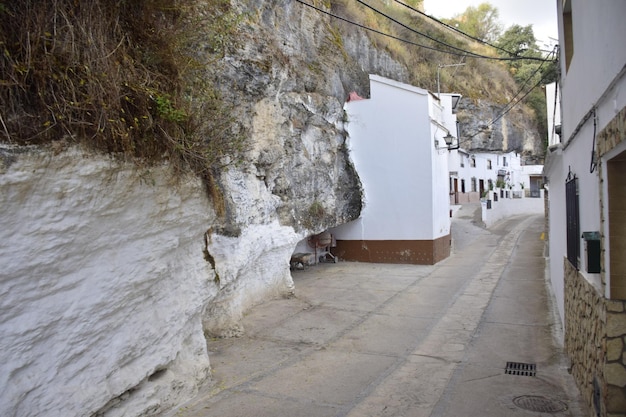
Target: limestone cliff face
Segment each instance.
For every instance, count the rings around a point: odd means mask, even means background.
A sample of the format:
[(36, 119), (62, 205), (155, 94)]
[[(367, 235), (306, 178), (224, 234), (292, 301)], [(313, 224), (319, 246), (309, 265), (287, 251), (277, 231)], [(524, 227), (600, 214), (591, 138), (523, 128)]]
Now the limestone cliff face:
[(504, 106), (477, 100), (462, 99), (459, 105), (458, 115), (460, 136), (463, 141), (462, 147), (468, 151), (485, 152), (508, 152), (515, 151), (523, 155), (526, 162), (530, 164), (542, 164), (545, 150), (542, 137), (537, 133), (532, 115), (519, 108), (515, 108), (501, 117), (499, 116), (506, 110)]
[[(220, 172), (220, 184), (225, 192), (227, 215), (216, 227), (209, 246), (220, 278), (220, 292), (207, 311), (204, 323), (209, 334), (231, 336), (240, 333), (239, 319), (246, 309), (270, 295), (287, 294), (293, 291), (287, 262), (298, 240), (359, 217), (362, 199), (360, 183), (346, 150), (343, 105), (351, 90), (369, 96), (369, 73), (380, 73), (396, 79), (406, 79), (408, 71), (383, 52), (373, 47), (363, 32), (353, 31), (338, 36), (331, 24), (330, 18), (296, 2), (284, 1), (249, 1), (234, 2), (246, 19), (238, 51), (225, 58), (218, 78), (226, 100), (236, 104), (240, 128), (250, 139), (250, 146), (239, 166)], [(268, 263), (281, 265), (281, 273), (264, 273)]]
[[(239, 49), (221, 59), (221, 70), (214, 75), (227, 102), (234, 103), (239, 132), (247, 137), (248, 149), (215, 177), (225, 201), (225, 216), (219, 215), (198, 178), (173, 178), (167, 165), (143, 167), (75, 149), (19, 148), (4, 146), (0, 153), (0, 202), (4, 213), (0, 218), (0, 295), (0, 414), (10, 416), (63, 415), (133, 416), (158, 414), (194, 394), (209, 372), (209, 360), (204, 337), (241, 334), (240, 318), (249, 308), (270, 297), (289, 296), (295, 291), (289, 268), (289, 258), (299, 240), (359, 216), (362, 198), (360, 183), (346, 150), (343, 103), (352, 90), (367, 98), (370, 72), (408, 83), (410, 72), (384, 51), (374, 48), (363, 31), (343, 30), (340, 37), (328, 17), (290, 0), (234, 0), (232, 5), (244, 14)], [(517, 146), (518, 137), (509, 130), (507, 146)]]

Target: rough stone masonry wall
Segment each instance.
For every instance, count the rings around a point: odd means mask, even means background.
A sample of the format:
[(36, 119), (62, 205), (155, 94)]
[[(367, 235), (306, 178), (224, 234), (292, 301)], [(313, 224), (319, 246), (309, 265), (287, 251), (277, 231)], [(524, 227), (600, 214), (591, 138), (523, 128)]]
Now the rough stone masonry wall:
[[(571, 361), (572, 374), (590, 410), (600, 409), (600, 417), (626, 417), (626, 331), (621, 324), (626, 320), (626, 302), (607, 300), (564, 258), (565, 284), (565, 344), (567, 353)], [(593, 398), (596, 391), (594, 384), (599, 387), (600, 399)]]

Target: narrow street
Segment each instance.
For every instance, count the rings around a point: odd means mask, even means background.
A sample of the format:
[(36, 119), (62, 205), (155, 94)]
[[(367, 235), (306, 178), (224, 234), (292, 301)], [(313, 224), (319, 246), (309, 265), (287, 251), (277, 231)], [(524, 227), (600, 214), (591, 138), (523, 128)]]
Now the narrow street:
[[(467, 206), (456, 213), (453, 222), (453, 256), (434, 266), (397, 265), (356, 263), (321, 264), (293, 273), (297, 297), (271, 301), (253, 309), (243, 322), (247, 333), (243, 338), (211, 340), (208, 345), (214, 380), (192, 401), (172, 411), (171, 416), (299, 416), (403, 416), (407, 417), (506, 416), (544, 415), (580, 417), (588, 415), (580, 406), (579, 395), (567, 370), (567, 361), (558, 343), (561, 337), (557, 314), (553, 311), (544, 276), (543, 239), (544, 218), (540, 216), (516, 217), (499, 223), (489, 230), (475, 226), (476, 206)], [(512, 367), (534, 365), (533, 371), (506, 373), (507, 363)]]

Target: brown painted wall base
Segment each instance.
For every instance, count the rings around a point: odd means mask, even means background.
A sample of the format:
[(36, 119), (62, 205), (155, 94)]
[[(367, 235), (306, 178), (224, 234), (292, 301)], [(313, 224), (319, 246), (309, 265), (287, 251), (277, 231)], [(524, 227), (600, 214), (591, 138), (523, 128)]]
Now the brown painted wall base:
[(432, 265), (450, 256), (451, 235), (448, 235), (435, 240), (362, 240), (358, 241), (350, 240), (337, 240), (337, 246), (332, 250), (341, 260), (377, 263), (392, 263), (409, 264)]

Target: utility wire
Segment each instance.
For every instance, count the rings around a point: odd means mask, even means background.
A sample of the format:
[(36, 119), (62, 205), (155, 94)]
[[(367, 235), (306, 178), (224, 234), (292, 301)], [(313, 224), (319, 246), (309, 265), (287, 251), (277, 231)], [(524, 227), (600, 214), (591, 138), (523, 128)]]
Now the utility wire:
[[(456, 32), (470, 39), (480, 43), (486, 45), (504, 52), (513, 57), (519, 56), (517, 54), (479, 38), (473, 36), (455, 27), (444, 22), (413, 7), (398, 0), (393, 0), (397, 3), (437, 23), (446, 27), (451, 30)], [(549, 52), (551, 51), (543, 50), (537, 47), (532, 48), (542, 52)]]
[[(355, 0), (359, 3), (369, 8), (375, 12), (397, 24), (411, 31), (412, 32), (425, 37), (435, 42), (443, 45), (450, 48), (468, 53), (475, 57), (487, 58), (487, 56), (482, 55), (471, 52), (461, 48), (456, 47), (414, 29), (396, 19), (381, 11), (368, 4), (361, 0)], [(533, 57), (524, 57), (527, 59), (541, 61), (545, 58)], [(508, 54), (515, 58), (519, 58), (519, 55), (514, 54), (508, 51), (504, 51)], [(502, 49), (490, 44), (486, 44), (497, 49)]]
[[(486, 125), (487, 128), (494, 124), (503, 117), (509, 112), (518, 104), (524, 100), (532, 91), (543, 83), (546, 79), (548, 75), (546, 74), (530, 89), (518, 100), (514, 103), (512, 103), (512, 99), (506, 106), (504, 106), (505, 110), (504, 110), (497, 116)], [(463, 142), (470, 140), (482, 132), (485, 129), (481, 129), (465, 138)]]
[(412, 32), (419, 35), (431, 40), (446, 47), (462, 52), (467, 53), (478, 56), (478, 55), (460, 48), (456, 47), (445, 42), (439, 40), (431, 36), (418, 31), (414, 29), (394, 18), (386, 14), (380, 10), (368, 4), (361, 0), (356, 0), (357, 2), (370, 9), (376, 13)]
[(507, 58), (503, 57), (494, 57), (482, 55), (461, 49), (462, 52), (447, 51), (421, 44), (386, 33), (350, 20), (327, 11), (301, 0), (294, 0), (299, 3), (310, 8), (334, 18), (377, 34), (391, 38), (404, 43), (446, 54), (458, 56), (469, 56), (469, 57), (486, 59), (500, 61), (514, 61), (527, 60), (546, 61), (545, 59), (532, 57), (511, 57)]
[(515, 53), (509, 51), (466, 33), (457, 28), (442, 21), (419, 10), (413, 7), (398, 0), (393, 0), (397, 3), (427, 18), (432, 20), (437, 23), (470, 39), (499, 50), (506, 53), (512, 57), (517, 56)]
[[(460, 53), (448, 51), (444, 51), (433, 47), (421, 44), (389, 34), (367, 26), (358, 23), (332, 13), (305, 2), (301, 0), (295, 0), (299, 3), (305, 6), (307, 6), (319, 12), (327, 15), (334, 18), (345, 22), (380, 35), (388, 37), (399, 41), (405, 43), (415, 46), (438, 52), (459, 56), (467, 56), (467, 53)], [(494, 58), (488, 57), (491, 59), (498, 59)]]
[[(546, 62), (547, 61), (543, 61), (535, 70), (524, 82), (519, 88), (517, 93), (512, 97), (504, 108), (506, 109), (513, 101), (516, 97), (520, 95), (524, 88), (533, 78), (541, 69)], [(554, 50), (550, 53), (546, 59), (550, 59), (550, 56), (556, 54), (556, 48), (554, 48)], [(518, 103), (514, 103), (512, 107), (516, 105)], [(535, 88), (534, 86), (533, 89)]]
[[(490, 127), (503, 117), (509, 112), (518, 104), (522, 101), (537, 87), (544, 81), (547, 75), (541, 78), (538, 83), (533, 86), (527, 93), (514, 103), (514, 101), (522, 92), (524, 88), (541, 69), (547, 61), (543, 61), (535, 70), (525, 81), (514, 96), (513, 96), (503, 108), (502, 112), (488, 123), (487, 123), (486, 127)], [(463, 142), (470, 140), (477, 135), (482, 132), (482, 129), (463, 140)], [(548, 60), (552, 54), (556, 54), (557, 48), (556, 46), (546, 59)]]

